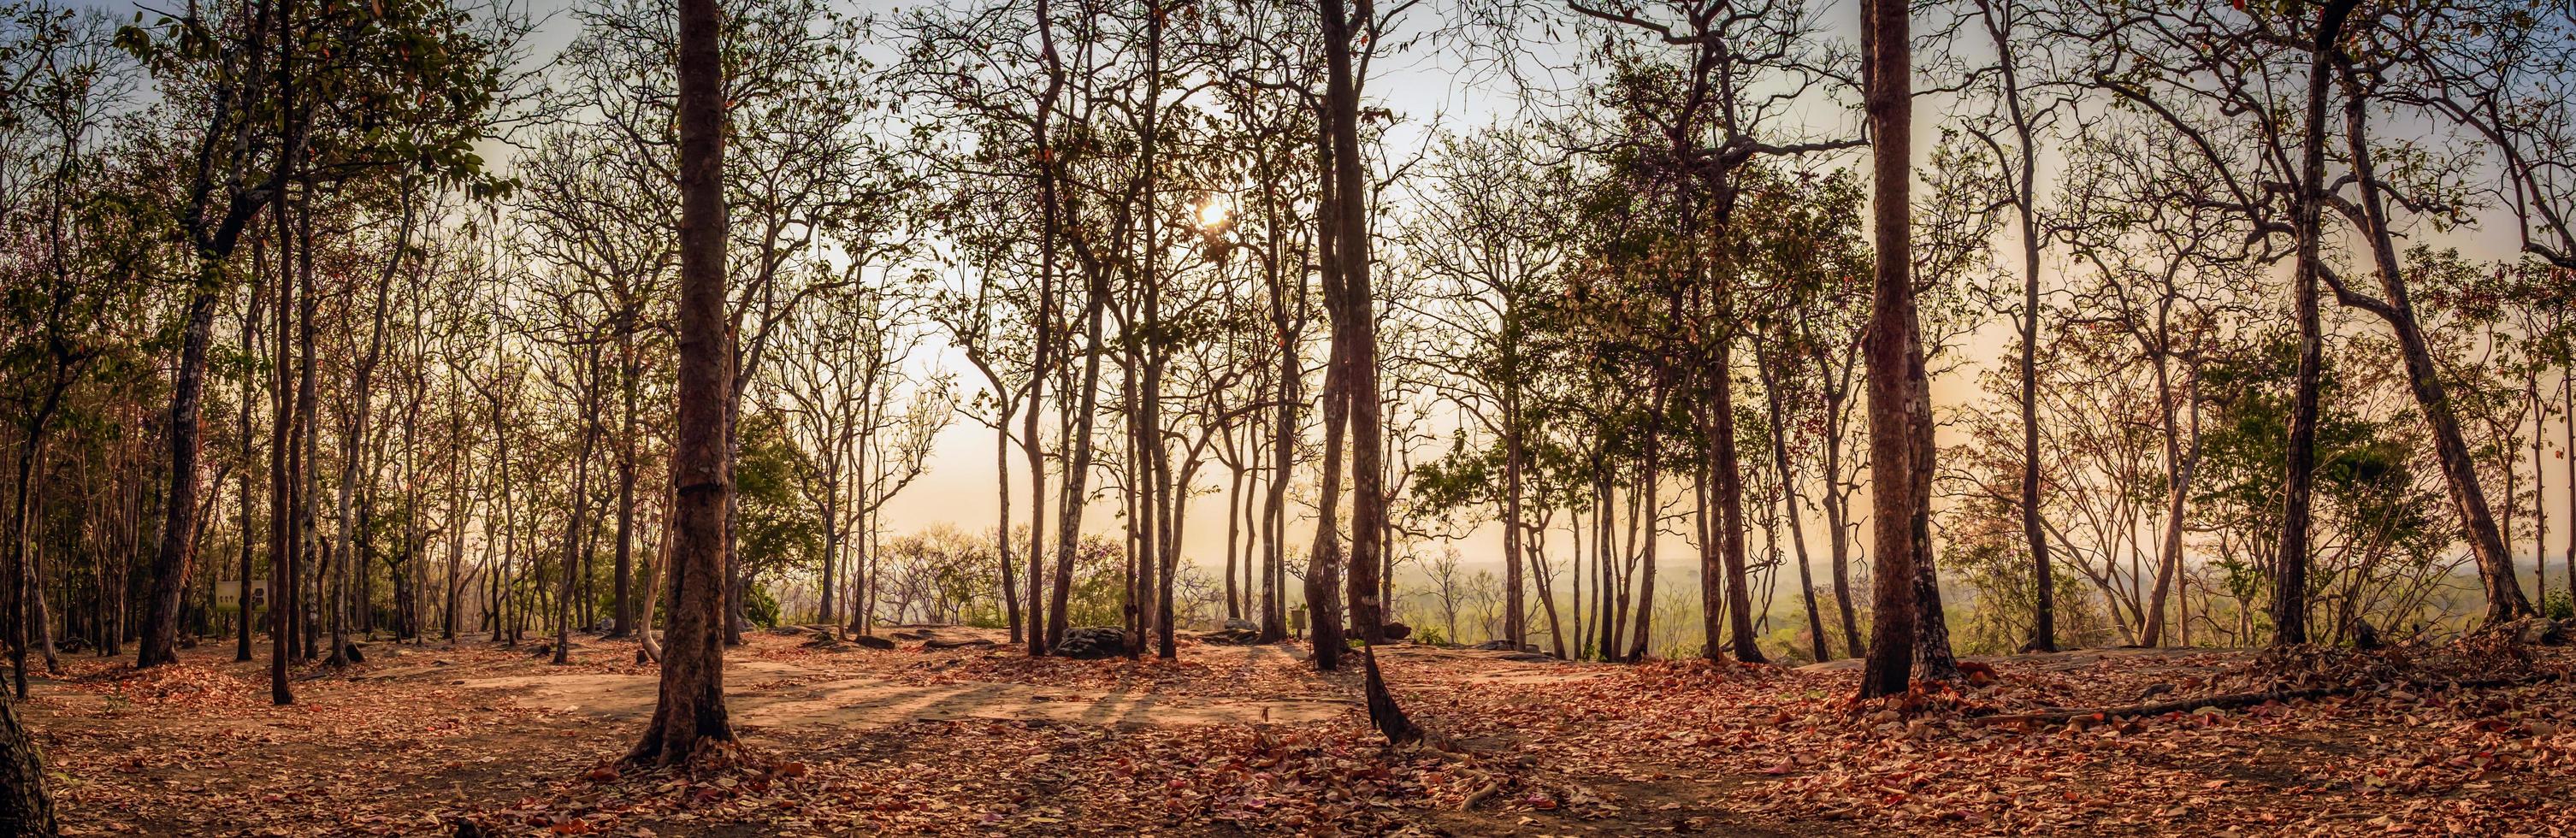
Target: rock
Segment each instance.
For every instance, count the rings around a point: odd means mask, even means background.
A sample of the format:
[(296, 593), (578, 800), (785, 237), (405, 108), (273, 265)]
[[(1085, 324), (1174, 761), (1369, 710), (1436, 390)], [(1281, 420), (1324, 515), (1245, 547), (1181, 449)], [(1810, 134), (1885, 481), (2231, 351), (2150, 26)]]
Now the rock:
[(1199, 635), (1199, 639), (1203, 642), (1215, 645), (1256, 645), (1259, 641), (1258, 630), (1230, 627), (1225, 629)]
[(928, 631), (899, 630), (890, 633), (890, 637), (898, 640), (913, 641), (928, 641), (933, 639), (937, 636)]
[(1411, 635), (1412, 631), (1411, 627), (1403, 623), (1390, 621), (1382, 624), (1381, 628), (1384, 639), (1388, 641), (1402, 641)]
[(1051, 653), (1057, 656), (1083, 660), (1094, 660), (1126, 655), (1129, 647), (1124, 630), (1108, 627), (1077, 627), (1069, 630)]
[[(1485, 651), (1514, 651), (1512, 646), (1507, 640), (1495, 639), (1476, 645), (1470, 648)], [(1522, 653), (1535, 654), (1541, 652), (1536, 644), (1525, 644), (1517, 651)]]
[(2525, 644), (2554, 646), (2565, 645), (2569, 642), (2569, 631), (2564, 624), (2543, 618), (2531, 618), (2523, 621), (2523, 625), (2519, 627), (2518, 640)]
[(1259, 625), (1251, 621), (1238, 618), (1231, 618), (1224, 621), (1222, 628), (1226, 630), (1237, 630), (1259, 632)]
[(870, 635), (859, 635), (852, 638), (851, 642), (862, 647), (878, 650), (893, 650), (897, 648), (896, 642), (887, 638)]
[(805, 627), (791, 626), (779, 626), (766, 630), (772, 635), (793, 637), (807, 634), (811, 629)]
[(1552, 662), (1558, 660), (1552, 656), (1533, 652), (1515, 652), (1497, 656), (1502, 660), (1524, 662)]
[(988, 647), (997, 645), (993, 640), (982, 638), (970, 638), (955, 640), (932, 638), (924, 642), (923, 648), (929, 650), (938, 650), (973, 647)]

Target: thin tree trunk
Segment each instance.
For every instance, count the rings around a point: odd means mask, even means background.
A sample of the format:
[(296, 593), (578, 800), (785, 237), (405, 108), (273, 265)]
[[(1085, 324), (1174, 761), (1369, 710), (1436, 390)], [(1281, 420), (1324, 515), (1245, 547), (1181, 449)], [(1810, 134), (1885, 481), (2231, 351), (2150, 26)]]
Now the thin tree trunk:
[(2357, 90), (2346, 102), (2347, 137), (2361, 194), (2357, 221), (2370, 241), (2370, 250), (2386, 299), (2366, 300), (2338, 283), (2337, 296), (2347, 304), (2367, 310), (2387, 321), (2398, 338), (2412, 393), (2424, 418), (2472, 554), (2475, 558), (2487, 596), (2486, 625), (2496, 625), (2534, 613), (2514, 577), (2513, 566), (2476, 472), (2476, 467), (2430, 349), (2418, 323), (2390, 231), (2366, 135), (2365, 105)]
[(1009, 444), (1009, 402), (1005, 400), (1002, 407), (1003, 413), (996, 423), (997, 509), (996, 547), (1000, 564), (1002, 594), (1010, 644), (1017, 645), (1023, 642), (1023, 625), (1019, 593), (1015, 582), (1011, 543)]
[(2009, 32), (2014, 6), (1981, 1), (1980, 6), (1999, 59), (2004, 102), (2017, 140), (2016, 176), (2013, 186), (2022, 261), (2022, 303), (2019, 320), (2020, 353), (2017, 361), (2020, 389), (2018, 395), (2022, 436), (2022, 461), (2019, 510), (2034, 580), (2034, 627), (2026, 650), (2056, 652), (2053, 572), (2042, 514), (2039, 427), (2036, 391), (2036, 353), (2040, 318), (2040, 232), (2036, 201), (2036, 145), (2032, 123), (2024, 109), (2020, 79)]
[[(254, 611), (252, 597), (252, 517), (254, 490), (251, 408), (256, 373), (245, 363), (240, 378), (237, 430), (243, 449), (243, 463), (239, 480), (239, 574), (237, 578), (237, 629), (236, 662), (252, 662), (252, 621)], [(256, 358), (265, 272), (265, 247), (255, 243), (252, 287), (244, 307), (241, 338), (241, 358)], [(147, 602), (146, 633), (150, 632), (150, 606)]]
[(2308, 560), (2319, 393), (2322, 365), (2322, 331), (2319, 307), (2320, 252), (2327, 108), (2332, 60), (2344, 21), (2358, 0), (2326, 0), (2312, 42), (2304, 140), (2294, 229), (2296, 248), (2294, 306), (2299, 335), (2299, 354), (2295, 373), (2293, 403), (2285, 454), (2284, 507), (2271, 594), (2276, 646), (2308, 643)]
[(296, 397), (292, 384), (293, 344), (289, 339), (296, 286), (292, 278), (293, 240), (286, 218), (286, 200), (280, 199), (274, 207), (279, 244), (278, 251), (279, 286), (273, 395), (274, 419), (271, 438), (270, 605), (271, 660), (270, 671), (273, 705), (291, 705), (293, 698), (286, 678), (290, 647), (292, 554), (295, 548), (293, 487), (297, 484), (291, 467), (295, 456), (293, 433)]
[(1812, 655), (1819, 662), (1831, 659), (1813, 582), (1807, 545), (1801, 521), (1796, 485), (1796, 472), (1786, 444), (1788, 432), (1775, 366), (1762, 364), (1771, 430), (1772, 453), (1778, 474), (1783, 512), (1792, 534), (1792, 543), (1799, 573), (1800, 592), (1808, 620)]
[[(1719, 543), (1724, 575), (1731, 647), (1736, 660), (1753, 664), (1767, 660), (1756, 643), (1745, 552), (1741, 463), (1736, 444), (1732, 387), (1732, 336), (1720, 337), (1715, 348), (1714, 378), (1713, 433), (1711, 438), (1720, 520)], [(1705, 638), (1712, 655), (1719, 638)]]
[(633, 328), (631, 324), (620, 335), (620, 377), (622, 396), (622, 413), (618, 458), (618, 511), (615, 537), (613, 623), (608, 638), (623, 638), (634, 630), (637, 609), (633, 594), (633, 531), (634, 527), (639, 369), (633, 343)]

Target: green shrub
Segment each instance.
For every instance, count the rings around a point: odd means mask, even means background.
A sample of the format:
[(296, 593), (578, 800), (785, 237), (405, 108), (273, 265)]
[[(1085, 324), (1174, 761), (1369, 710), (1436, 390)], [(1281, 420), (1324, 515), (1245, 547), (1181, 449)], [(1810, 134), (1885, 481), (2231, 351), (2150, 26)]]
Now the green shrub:
[(747, 619), (760, 628), (773, 628), (778, 625), (780, 616), (780, 607), (775, 597), (762, 585), (755, 583), (749, 587), (744, 604)]

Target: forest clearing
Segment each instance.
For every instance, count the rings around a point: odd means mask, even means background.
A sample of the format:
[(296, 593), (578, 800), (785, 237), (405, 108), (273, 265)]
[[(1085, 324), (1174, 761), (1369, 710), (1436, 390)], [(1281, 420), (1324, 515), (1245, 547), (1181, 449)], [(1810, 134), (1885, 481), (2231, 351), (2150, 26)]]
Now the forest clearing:
[(2576, 835), (2576, 0), (0, 0), (0, 836), (1642, 835)]
[[(1293, 646), (1186, 644), (1178, 661), (1036, 659), (988, 645), (815, 648), (802, 631), (758, 634), (728, 655), (729, 697), (745, 749), (769, 763), (685, 780), (613, 767), (653, 704), (651, 672), (632, 665), (633, 646), (582, 639), (569, 669), (502, 645), (370, 645), (370, 663), (301, 682), (299, 705), (270, 707), (258, 666), (190, 652), (179, 665), (136, 672), (120, 663), (82, 661), (23, 705), (57, 768), (67, 835), (453, 835), (461, 817), (496, 835), (1150, 834), (1155, 833), (1754, 835), (2081, 834), (2410, 835), (2560, 835), (2576, 784), (2576, 653), (2362, 667), (2359, 653), (2291, 672), (2253, 652), (2125, 649), (1974, 659), (1997, 673), (1902, 715), (1853, 705), (1851, 667), (1713, 666), (1699, 659), (1637, 666), (1514, 659), (1509, 653), (1395, 644), (1378, 650), (1393, 691), (1439, 747), (1391, 749), (1369, 728), (1354, 674), (1316, 674)], [(2219, 709), (2029, 723), (1999, 717), (2259, 690), (2349, 687), (2345, 693)], [(950, 642), (1001, 639), (995, 631), (938, 627), (903, 633)], [(2455, 690), (2455, 680), (2522, 683)]]

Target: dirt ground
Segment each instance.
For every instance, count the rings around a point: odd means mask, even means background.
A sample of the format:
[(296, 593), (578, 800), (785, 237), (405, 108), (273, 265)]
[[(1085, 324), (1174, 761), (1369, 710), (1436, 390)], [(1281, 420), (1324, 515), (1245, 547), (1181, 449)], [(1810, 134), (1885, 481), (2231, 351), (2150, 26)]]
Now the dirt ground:
[(2223, 693), (2255, 663), (2248, 653), (2113, 649), (1993, 660), (1999, 682), (1882, 705), (1854, 703), (1848, 662), (1789, 669), (1696, 661), (1619, 665), (1513, 660), (1497, 653), (1407, 645), (1382, 648), (1378, 659), (1407, 712), (1433, 736), (1435, 747), (1387, 751), (1359, 705), (1357, 672), (1314, 674), (1296, 645), (1240, 647), (1184, 642), (1178, 661), (1030, 659), (1004, 645), (930, 649), (922, 641), (1004, 640), (997, 631), (910, 630), (895, 650), (808, 647), (803, 636), (761, 633), (727, 655), (727, 699), (747, 757), (734, 768), (688, 775), (617, 768), (652, 707), (656, 677), (625, 641), (577, 638), (572, 665), (485, 641), (369, 646), (370, 663), (338, 673), (299, 667), (295, 705), (270, 706), (264, 660), (233, 663), (229, 643), (186, 650), (181, 665), (136, 673), (117, 661), (67, 657), (65, 674), (38, 682), (26, 712), (43, 745), (66, 826), (79, 835), (448, 835), (460, 818), (502, 835), (1224, 834), (1828, 835), (1923, 834), (2568, 834), (2576, 784), (2576, 698), (2563, 651), (2521, 664), (2532, 677), (2501, 688), (2380, 687), (2292, 702), (2067, 724), (1989, 724), (1998, 715)]

